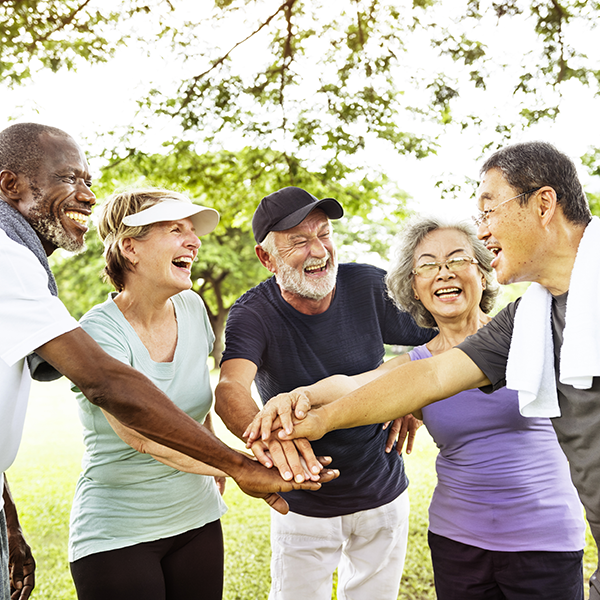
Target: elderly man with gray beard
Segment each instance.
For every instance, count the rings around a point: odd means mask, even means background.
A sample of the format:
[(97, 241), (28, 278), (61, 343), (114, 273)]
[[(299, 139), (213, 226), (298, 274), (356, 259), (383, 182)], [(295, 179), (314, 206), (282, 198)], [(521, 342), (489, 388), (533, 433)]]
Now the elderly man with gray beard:
[[(301, 188), (287, 187), (264, 197), (252, 217), (257, 257), (275, 276), (245, 293), (232, 307), (226, 329), (226, 344), (216, 396), (216, 410), (230, 430), (241, 439), (258, 409), (251, 395), (251, 383), (255, 381), (263, 404), (275, 395), (338, 373), (350, 375), (378, 366), (384, 359), (384, 344), (415, 345), (429, 341), (432, 332), (419, 329), (408, 314), (399, 312), (385, 294), (384, 271), (368, 264), (338, 264), (330, 219), (341, 219), (344, 210), (334, 198), (319, 200)], [(285, 480), (315, 477), (321, 467), (313, 454), (330, 456), (342, 475), (324, 489), (314, 493), (294, 492), (285, 495), (292, 511), (283, 519), (272, 513), (271, 528), (272, 559), (270, 600), (331, 600), (332, 574), (338, 566), (338, 598), (396, 600), (406, 552), (409, 506), (406, 489), (408, 485), (400, 452), (408, 427), (414, 435), (414, 424), (408, 420), (395, 423), (390, 432), (381, 424), (330, 433), (311, 447), (307, 441), (254, 443), (251, 449), (265, 466), (276, 466)], [(400, 441), (394, 449), (394, 437), (400, 431)]]

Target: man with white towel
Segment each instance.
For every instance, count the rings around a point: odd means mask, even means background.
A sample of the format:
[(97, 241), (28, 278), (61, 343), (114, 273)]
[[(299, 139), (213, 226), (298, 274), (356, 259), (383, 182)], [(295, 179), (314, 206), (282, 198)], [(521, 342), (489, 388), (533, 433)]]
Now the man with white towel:
[[(495, 255), (492, 263), (500, 283), (533, 282), (523, 297), (505, 308), (488, 324), (455, 348), (434, 358), (413, 362), (395, 369), (339, 400), (309, 412), (308, 417), (290, 433), (279, 433), (280, 438), (305, 437), (316, 440), (325, 431), (394, 419), (432, 402), (471, 388), (482, 386), (488, 393), (504, 386), (518, 391), (522, 415), (551, 417), (560, 443), (569, 460), (573, 480), (585, 508), (594, 539), (600, 546), (600, 219), (592, 216), (573, 162), (549, 143), (527, 142), (504, 147), (488, 158), (481, 169), (482, 178), (478, 195), (478, 235)], [(600, 581), (597, 569), (590, 581), (590, 600), (600, 600)]]

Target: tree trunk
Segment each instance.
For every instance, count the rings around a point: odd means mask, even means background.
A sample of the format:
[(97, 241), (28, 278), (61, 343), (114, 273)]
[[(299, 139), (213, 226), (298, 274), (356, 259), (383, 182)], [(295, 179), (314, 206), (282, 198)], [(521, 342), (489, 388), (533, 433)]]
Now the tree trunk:
[(219, 366), (223, 354), (225, 337), (224, 337), (226, 321), (229, 309), (221, 309), (215, 318), (211, 319), (213, 329), (215, 336), (215, 341), (211, 355), (214, 359), (215, 363), (215, 368)]

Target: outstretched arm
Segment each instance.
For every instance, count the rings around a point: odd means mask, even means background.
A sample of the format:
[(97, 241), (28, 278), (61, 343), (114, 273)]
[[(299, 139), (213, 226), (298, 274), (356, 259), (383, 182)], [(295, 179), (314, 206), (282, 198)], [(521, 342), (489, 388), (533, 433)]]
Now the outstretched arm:
[(224, 472), (200, 461), (194, 459), (182, 453), (149, 439), (130, 428), (125, 426), (109, 413), (103, 410), (104, 415), (115, 432), (122, 440), (138, 452), (148, 454), (158, 461), (177, 470), (196, 474), (220, 477), (227, 476)]
[(461, 391), (490, 384), (484, 374), (466, 354), (456, 347), (444, 353), (427, 359), (410, 362), (396, 367), (385, 374), (340, 399), (309, 412), (304, 420), (295, 423), (292, 434), (282, 430), (278, 434), (281, 439), (291, 439), (301, 436), (311, 440), (318, 439), (331, 430), (348, 428), (369, 424), (389, 421), (413, 412), (431, 403), (456, 394)]
[(181, 410), (146, 377), (131, 367), (110, 356), (86, 333), (80, 327), (53, 339), (36, 350), (38, 354), (73, 382), (91, 402), (110, 413), (126, 426), (146, 437), (223, 471), (232, 477), (243, 491), (252, 496), (262, 498), (279, 512), (287, 512), (287, 504), (276, 492), (298, 489), (318, 489), (321, 483), (337, 476), (336, 471), (323, 472), (320, 480), (301, 483), (284, 481), (276, 471), (270, 470), (227, 446), (206, 429)]
[(263, 440), (268, 440), (271, 435), (272, 428), (282, 427), (286, 432), (291, 433), (293, 426), (293, 419), (302, 420), (311, 408), (315, 408), (335, 401), (356, 390), (400, 365), (410, 361), (408, 354), (403, 354), (383, 363), (376, 369), (352, 376), (340, 375), (334, 375), (323, 379), (309, 386), (300, 387), (287, 393), (283, 393), (271, 399), (254, 418), (243, 434), (250, 444), (261, 436)]
[[(215, 475), (214, 477), (217, 488), (222, 497), (225, 492), (226, 482), (226, 478), (225, 474), (221, 475)], [(215, 430), (213, 424), (212, 415), (212, 411), (209, 411), (204, 421), (204, 426), (207, 427), (209, 431), (216, 435)]]

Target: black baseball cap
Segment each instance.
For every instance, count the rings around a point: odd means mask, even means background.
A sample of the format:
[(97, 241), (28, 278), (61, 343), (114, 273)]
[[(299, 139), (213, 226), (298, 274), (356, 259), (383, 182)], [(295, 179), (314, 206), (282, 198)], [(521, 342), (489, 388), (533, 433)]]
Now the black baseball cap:
[(257, 243), (261, 244), (270, 231), (283, 231), (294, 227), (299, 224), (307, 217), (309, 213), (318, 208), (324, 211), (330, 219), (340, 219), (343, 215), (343, 209), (339, 202), (332, 198), (318, 199), (311, 194), (301, 188), (290, 186), (281, 189), (263, 198), (255, 211), (252, 221), (253, 234)]

